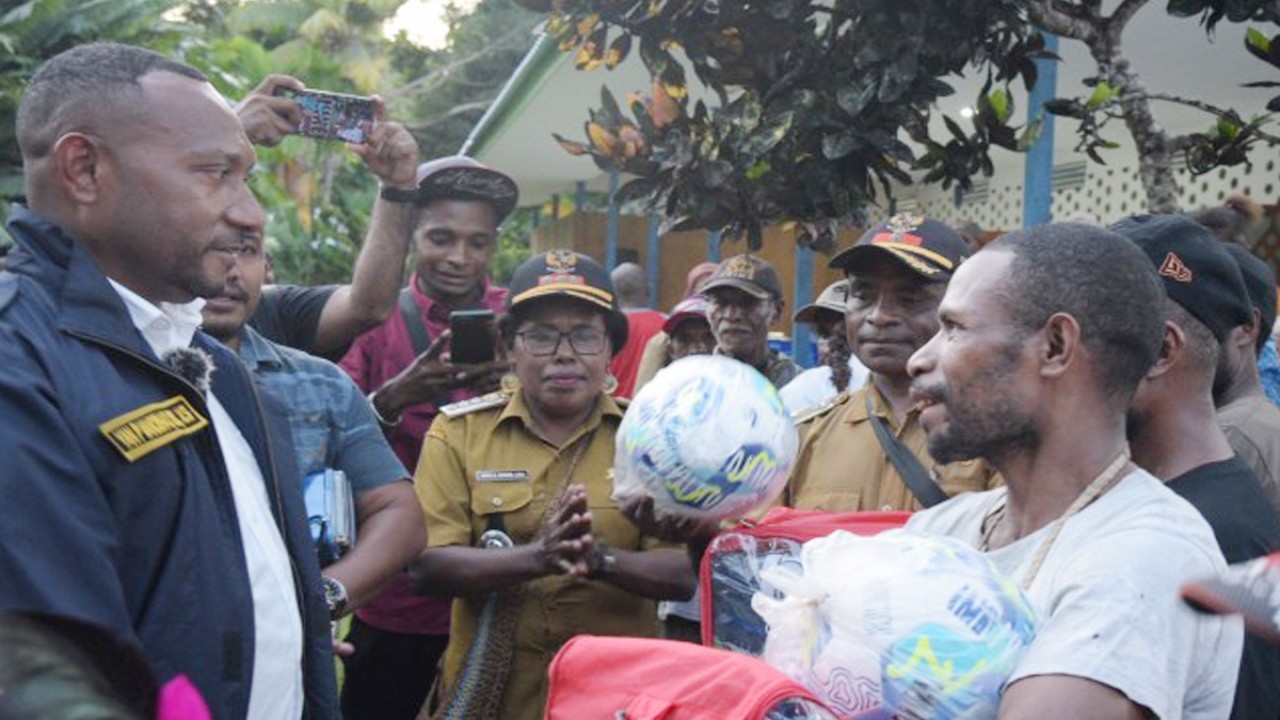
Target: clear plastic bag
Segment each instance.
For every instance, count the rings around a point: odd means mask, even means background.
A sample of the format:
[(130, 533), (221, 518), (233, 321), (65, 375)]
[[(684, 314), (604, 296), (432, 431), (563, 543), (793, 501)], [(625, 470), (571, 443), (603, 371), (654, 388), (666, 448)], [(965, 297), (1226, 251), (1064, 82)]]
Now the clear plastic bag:
[(811, 690), (844, 718), (870, 713), (914, 720), (972, 720), (995, 717), (1003, 686), (1035, 632), (1035, 614), (1019, 587), (999, 574), (982, 553), (955, 541), (895, 530), (867, 538), (841, 531), (804, 544), (799, 567), (763, 569), (760, 576), (778, 592), (755, 594), (752, 607), (769, 624), (762, 659)]

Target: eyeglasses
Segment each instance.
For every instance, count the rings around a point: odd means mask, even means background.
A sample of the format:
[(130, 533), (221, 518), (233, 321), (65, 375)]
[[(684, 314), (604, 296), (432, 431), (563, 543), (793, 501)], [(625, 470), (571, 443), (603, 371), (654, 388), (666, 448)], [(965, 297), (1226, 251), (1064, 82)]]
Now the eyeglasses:
[(605, 333), (593, 328), (576, 328), (568, 332), (563, 332), (547, 329), (535, 329), (515, 333), (521, 339), (526, 349), (534, 356), (547, 356), (555, 354), (559, 349), (562, 340), (567, 339), (570, 347), (577, 355), (595, 355), (603, 352), (605, 343)]

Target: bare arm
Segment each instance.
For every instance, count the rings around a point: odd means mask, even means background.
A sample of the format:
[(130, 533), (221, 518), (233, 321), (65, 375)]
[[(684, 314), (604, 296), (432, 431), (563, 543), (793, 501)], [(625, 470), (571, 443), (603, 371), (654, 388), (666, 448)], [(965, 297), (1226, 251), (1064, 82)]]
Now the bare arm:
[(1092, 680), (1066, 675), (1044, 675), (1025, 678), (1011, 684), (1002, 697), (998, 716), (999, 720), (1043, 720), (1048, 717), (1057, 720), (1145, 720), (1154, 716), (1144, 707), (1136, 704), (1118, 690)]
[(325, 570), (324, 574), (341, 582), (348, 592), (350, 609), (354, 609), (374, 596), (394, 575), (405, 567), (422, 549), (426, 541), (425, 522), (411, 482), (395, 482), (357, 493), (358, 541), (352, 551)]
[(630, 551), (613, 549), (617, 563), (616, 573), (604, 575), (595, 575), (596, 579), (608, 582), (622, 589), (642, 597), (659, 600), (687, 600), (693, 597), (697, 581), (688, 556), (677, 550)]
[[(357, 336), (385, 321), (393, 311), (403, 276), (404, 265), (415, 216), (415, 206), (410, 203), (391, 203), (379, 197), (375, 199), (368, 232), (355, 264), (351, 285), (339, 287), (326, 303), (320, 316), (312, 351), (322, 353), (332, 351), (348, 344)], [(349, 148), (363, 159), (367, 167), (378, 177), (381, 187), (413, 188), (419, 157), (418, 148), (412, 136), (402, 124), (387, 121), (385, 106), (381, 99), (374, 96), (375, 121), (366, 144), (348, 144)]]

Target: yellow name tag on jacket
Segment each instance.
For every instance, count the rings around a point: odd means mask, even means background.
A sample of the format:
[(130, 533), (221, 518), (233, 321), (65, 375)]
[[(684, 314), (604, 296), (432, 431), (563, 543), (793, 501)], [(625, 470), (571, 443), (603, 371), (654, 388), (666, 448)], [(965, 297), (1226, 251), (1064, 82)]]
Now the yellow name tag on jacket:
[(129, 462), (133, 462), (155, 450), (207, 427), (209, 423), (183, 396), (175, 396), (161, 402), (149, 404), (102, 423), (98, 428), (108, 440)]

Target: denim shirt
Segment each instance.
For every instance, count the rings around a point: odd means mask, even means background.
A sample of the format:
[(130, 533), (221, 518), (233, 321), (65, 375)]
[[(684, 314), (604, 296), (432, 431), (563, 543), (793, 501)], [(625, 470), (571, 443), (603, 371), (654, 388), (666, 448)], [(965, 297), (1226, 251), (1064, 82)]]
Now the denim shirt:
[(367, 400), (347, 374), (331, 362), (270, 341), (246, 325), (241, 332), (240, 356), (258, 381), (287, 409), (298, 467), (303, 477), (327, 468), (344, 470), (356, 493), (408, 478), (404, 468), (387, 443)]

